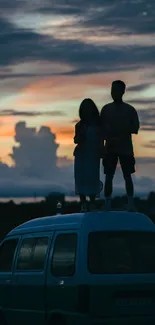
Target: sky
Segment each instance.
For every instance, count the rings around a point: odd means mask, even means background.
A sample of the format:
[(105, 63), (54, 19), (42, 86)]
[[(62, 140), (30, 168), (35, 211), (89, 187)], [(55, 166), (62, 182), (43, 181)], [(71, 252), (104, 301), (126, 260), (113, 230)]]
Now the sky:
[[(35, 190), (39, 194), (38, 188), (42, 188), (42, 195), (47, 189), (60, 188), (66, 191), (74, 191), (73, 173), (74, 125), (78, 117), (78, 111), (81, 101), (86, 97), (91, 97), (96, 103), (99, 109), (111, 100), (110, 93), (111, 82), (116, 79), (121, 79), (128, 85), (124, 100), (132, 105), (137, 109), (141, 124), (139, 135), (133, 137), (137, 165), (134, 179), (137, 193), (142, 192), (148, 192), (155, 188), (155, 112), (154, 108), (155, 102), (155, 68), (155, 4), (153, 0), (58, 0), (54, 1), (18, 0), (0, 0), (0, 42), (1, 46), (0, 57), (0, 171), (1, 182), (0, 187), (0, 196), (21, 194), (29, 195)], [(124, 187), (119, 168), (115, 180), (117, 190)]]

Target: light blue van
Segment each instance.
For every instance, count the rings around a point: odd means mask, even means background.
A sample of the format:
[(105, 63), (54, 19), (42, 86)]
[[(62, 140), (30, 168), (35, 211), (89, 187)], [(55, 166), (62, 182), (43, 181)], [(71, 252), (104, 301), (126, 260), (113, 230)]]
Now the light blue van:
[(0, 325), (104, 325), (111, 324), (125, 325), (134, 324), (138, 325), (155, 324), (155, 226), (147, 216), (138, 213), (120, 212), (94, 212), (83, 214), (60, 215), (31, 220), (17, 227), (6, 236), (0, 247)]

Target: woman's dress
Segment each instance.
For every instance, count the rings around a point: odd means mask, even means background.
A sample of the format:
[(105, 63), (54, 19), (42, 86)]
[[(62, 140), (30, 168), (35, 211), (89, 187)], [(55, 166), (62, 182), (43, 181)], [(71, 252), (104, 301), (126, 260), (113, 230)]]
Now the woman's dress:
[(100, 134), (98, 131), (98, 127), (97, 127), (93, 125), (90, 125), (86, 127), (85, 136), (85, 141), (81, 144), (83, 145), (78, 145), (75, 151), (74, 171), (75, 183), (75, 190), (76, 194), (78, 194), (87, 196), (96, 195), (100, 193), (102, 189), (102, 183), (100, 180), (100, 161), (101, 141)]

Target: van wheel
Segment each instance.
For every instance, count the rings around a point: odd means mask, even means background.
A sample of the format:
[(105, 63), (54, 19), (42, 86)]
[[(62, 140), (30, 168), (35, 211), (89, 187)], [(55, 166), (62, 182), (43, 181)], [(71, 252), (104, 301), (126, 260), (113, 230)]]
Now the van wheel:
[(67, 325), (67, 322), (64, 316), (57, 314), (59, 315), (54, 315), (51, 317), (49, 325)]

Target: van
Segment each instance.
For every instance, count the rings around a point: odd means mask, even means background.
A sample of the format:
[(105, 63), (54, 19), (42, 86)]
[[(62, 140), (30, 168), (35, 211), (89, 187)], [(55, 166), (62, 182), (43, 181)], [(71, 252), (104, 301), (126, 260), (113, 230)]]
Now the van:
[(103, 325), (155, 324), (155, 228), (153, 222), (144, 214), (121, 211), (106, 212), (100, 212), (80, 213), (68, 215), (59, 215), (31, 220), (13, 229), (3, 240), (0, 247), (0, 325), (85, 325)]

